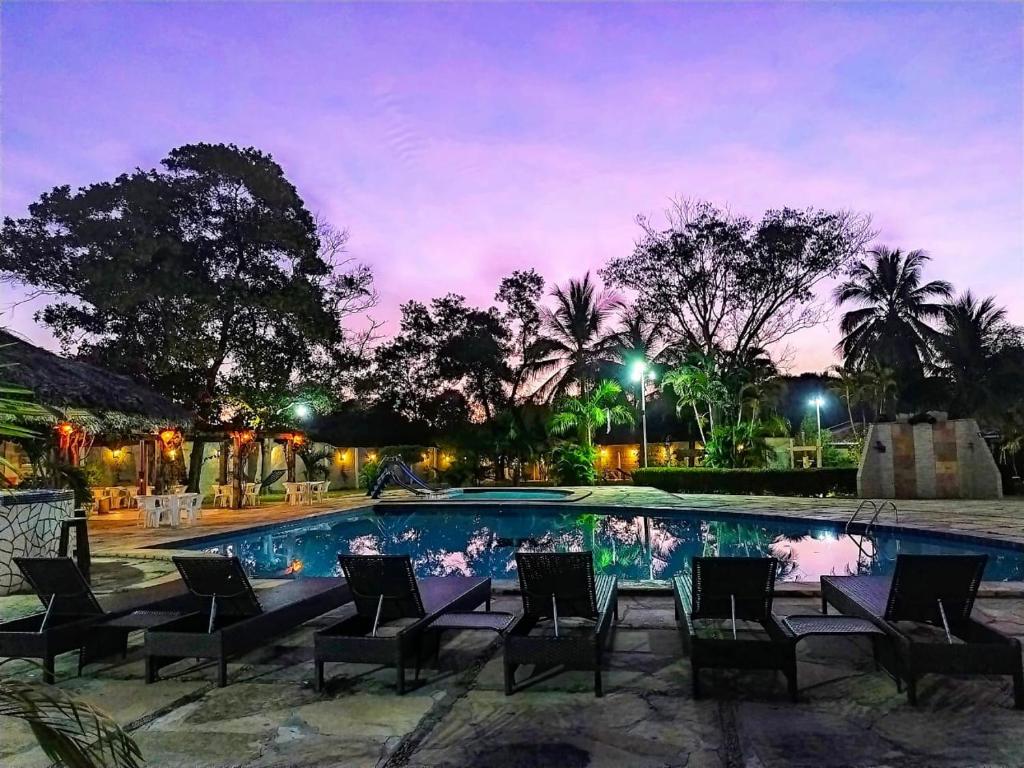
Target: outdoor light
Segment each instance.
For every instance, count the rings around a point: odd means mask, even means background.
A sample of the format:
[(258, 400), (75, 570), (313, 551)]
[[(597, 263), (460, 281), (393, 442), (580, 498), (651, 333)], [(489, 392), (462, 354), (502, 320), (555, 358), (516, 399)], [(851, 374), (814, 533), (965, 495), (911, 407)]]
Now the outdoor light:
[(646, 360), (640, 359), (632, 362), (630, 376), (633, 381), (639, 383), (640, 393), (642, 429), (643, 459), (643, 466), (646, 468), (648, 464), (646, 410), (646, 395), (645, 376), (653, 381), (655, 378), (654, 370), (650, 370)]
[(68, 437), (75, 431), (74, 425), (69, 422), (62, 422), (55, 426), (57, 430), (62, 436)]
[(311, 410), (308, 404), (304, 403), (299, 403), (294, 406), (294, 410), (296, 417), (303, 420), (308, 419), (311, 415)]
[(119, 462), (122, 458), (124, 454), (123, 450), (120, 448), (116, 448), (111, 451), (111, 457), (115, 462)]

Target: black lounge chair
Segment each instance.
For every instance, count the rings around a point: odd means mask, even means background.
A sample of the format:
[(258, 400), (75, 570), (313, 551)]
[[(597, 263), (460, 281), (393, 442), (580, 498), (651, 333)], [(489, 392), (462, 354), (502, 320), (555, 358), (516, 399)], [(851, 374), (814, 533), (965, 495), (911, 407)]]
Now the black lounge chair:
[(605, 575), (595, 577), (591, 551), (566, 553), (515, 553), (524, 612), (508, 630), (505, 640), (504, 669), (506, 695), (511, 695), (516, 688), (515, 673), (518, 666), (523, 664), (544, 668), (560, 666), (566, 669), (594, 670), (594, 695), (603, 696), (602, 658), (611, 634), (612, 619), (618, 620), (617, 577)]
[(1013, 676), (1015, 708), (1024, 709), (1024, 679), (1020, 642), (972, 618), (971, 613), (987, 560), (985, 555), (916, 555), (900, 554), (892, 578), (865, 576), (821, 576), (822, 613), (827, 612), (829, 603), (843, 613), (867, 619), (883, 630), (892, 641), (890, 654), (883, 658), (883, 664), (897, 679), (906, 681), (910, 704), (917, 704), (917, 682), (922, 674), (933, 673)]
[[(406, 555), (339, 555), (339, 560), (351, 591), (356, 610), (355, 614), (316, 633), (314, 640), (315, 688), (320, 691), (324, 684), (324, 665), (328, 662), (343, 662), (394, 665), (397, 671), (397, 692), (405, 693), (405, 671), (410, 659), (414, 664), (417, 678), (426, 654), (438, 654), (440, 631), (446, 629), (486, 629), (501, 633), (513, 620), (509, 613), (490, 613), (491, 579), (484, 577), (440, 577), (416, 579), (410, 557)], [(431, 649), (422, 641), (430, 633), (435, 643)], [(485, 605), (485, 612), (474, 611), (481, 605)]]
[(98, 599), (76, 563), (71, 558), (33, 558), (19, 557), (13, 559), (47, 610), (42, 612), (0, 623), (0, 656), (43, 659), (45, 683), (54, 683), (54, 659), (58, 654), (79, 650), (78, 673), (91, 660), (116, 653), (126, 653), (129, 632), (149, 627), (196, 609), (197, 605), (181, 580), (118, 593)]
[(307, 621), (349, 602), (351, 598), (347, 584), (341, 578), (303, 578), (255, 593), (237, 557), (226, 558), (218, 557), (191, 556), (172, 558), (189, 590), (202, 601), (203, 611), (190, 614), (148, 630), (145, 637), (146, 682), (157, 681), (160, 668), (183, 658), (212, 659), (218, 663), (218, 685), (223, 688), (227, 683), (227, 659), (265, 644), (268, 640), (292, 630)]
[(684, 653), (691, 659), (693, 692), (695, 699), (700, 697), (700, 670), (704, 668), (765, 669), (782, 671), (787, 679), (790, 698), (797, 701), (797, 674), (794, 636), (772, 612), (773, 594), (778, 565), (774, 558), (716, 558), (694, 557), (691, 572), (673, 578), (673, 588), (676, 620), (681, 634)]

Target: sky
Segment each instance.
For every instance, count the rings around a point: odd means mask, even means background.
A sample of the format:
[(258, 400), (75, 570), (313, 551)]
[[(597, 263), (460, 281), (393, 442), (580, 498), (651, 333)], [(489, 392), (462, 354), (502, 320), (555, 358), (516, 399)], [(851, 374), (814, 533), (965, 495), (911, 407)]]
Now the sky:
[[(872, 214), (880, 243), (932, 254), (928, 275), (1000, 300), (1014, 322), (1024, 324), (1024, 3), (544, 4), (120, 3), (14, 2), (0, 6), (0, 174), (2, 214), (19, 217), (41, 193), (59, 184), (86, 185), (134, 168), (153, 168), (174, 146), (199, 141), (253, 145), (274, 155), (311, 209), (350, 231), (349, 254), (373, 267), (382, 301), (374, 313), (394, 333), (401, 302), (457, 292), (479, 305), (491, 304), (499, 279), (514, 269), (535, 266), (552, 285), (632, 252), (639, 213), (658, 217), (673, 197), (703, 198), (750, 216), (781, 206), (855, 209)], [(786, 357), (792, 371), (819, 370), (833, 363), (838, 331), (834, 320), (793, 337)], [(41, 302), (20, 303), (25, 291), (0, 285), (0, 322), (49, 347), (55, 343), (31, 318)]]

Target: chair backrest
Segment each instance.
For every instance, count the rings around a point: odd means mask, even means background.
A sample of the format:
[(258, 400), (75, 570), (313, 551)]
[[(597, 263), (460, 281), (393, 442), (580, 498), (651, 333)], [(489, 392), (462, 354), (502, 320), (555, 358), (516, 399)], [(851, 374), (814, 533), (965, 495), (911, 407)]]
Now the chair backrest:
[(732, 557), (694, 557), (692, 561), (692, 605), (691, 616), (695, 619), (731, 619), (754, 621), (765, 621), (771, 616), (774, 586), (779, 562), (774, 558)]
[(969, 620), (987, 560), (987, 555), (918, 555), (900, 554), (897, 558), (884, 618), (890, 621), (914, 621), (942, 625), (942, 611), (950, 624)]
[(282, 484), (287, 493), (294, 493), (300, 491), (302, 487), (300, 483), (294, 482), (286, 482)]
[(99, 604), (88, 583), (74, 561), (66, 557), (47, 558), (25, 557), (15, 557), (14, 561), (43, 604), (48, 610), (48, 615), (65, 615), (76, 616), (101, 615), (105, 612)]
[(216, 604), (216, 612), (217, 616), (242, 617), (254, 616), (262, 613), (262, 608), (248, 578), (237, 557), (174, 556), (173, 560), (189, 590), (198, 597)]
[(540, 618), (552, 618), (556, 611), (559, 618), (576, 617), (594, 619), (598, 616), (592, 552), (517, 552), (515, 556), (525, 615)]
[(374, 619), (380, 605), (380, 620), (385, 621), (403, 618), (421, 618), (426, 615), (410, 557), (406, 555), (347, 555), (339, 554), (338, 558), (353, 597), (359, 616)]

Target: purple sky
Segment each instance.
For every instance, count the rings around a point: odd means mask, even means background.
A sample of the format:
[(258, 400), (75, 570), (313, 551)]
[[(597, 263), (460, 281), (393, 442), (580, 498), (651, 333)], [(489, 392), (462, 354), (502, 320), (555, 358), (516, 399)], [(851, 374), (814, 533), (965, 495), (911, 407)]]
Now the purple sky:
[[(659, 213), (671, 195), (701, 196), (752, 216), (776, 205), (846, 207), (872, 212), (885, 244), (925, 249), (933, 255), (932, 275), (999, 298), (1015, 322), (1024, 322), (1023, 6), (1014, 3), (706, 5), (335, 5), (323, 3), (15, 3), (2, 6), (2, 207), (5, 215), (22, 215), (30, 201), (59, 182), (80, 186), (137, 166), (152, 167), (174, 146), (193, 141), (232, 142), (268, 150), (280, 162), (311, 208), (351, 231), (350, 253), (374, 266), (383, 299), (376, 313), (393, 331), (399, 302), (457, 291), (482, 304), (490, 302), (500, 275), (535, 264), (550, 282), (561, 282), (631, 250), (637, 213)], [(834, 324), (795, 337), (793, 369), (826, 367), (838, 333)], [(32, 322), (32, 303), (11, 311), (7, 294), (2, 321), (37, 340), (52, 343)]]

